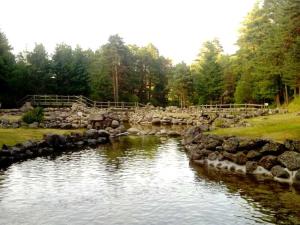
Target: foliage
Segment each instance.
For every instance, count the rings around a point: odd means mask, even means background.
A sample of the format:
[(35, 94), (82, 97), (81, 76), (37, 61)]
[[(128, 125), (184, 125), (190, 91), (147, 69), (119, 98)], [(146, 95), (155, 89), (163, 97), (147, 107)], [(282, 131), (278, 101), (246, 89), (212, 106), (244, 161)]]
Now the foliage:
[(38, 122), (39, 123), (43, 121), (44, 117), (44, 115), (43, 108), (39, 107), (37, 107), (25, 113), (22, 117), (22, 121), (28, 124), (30, 124), (34, 122)]

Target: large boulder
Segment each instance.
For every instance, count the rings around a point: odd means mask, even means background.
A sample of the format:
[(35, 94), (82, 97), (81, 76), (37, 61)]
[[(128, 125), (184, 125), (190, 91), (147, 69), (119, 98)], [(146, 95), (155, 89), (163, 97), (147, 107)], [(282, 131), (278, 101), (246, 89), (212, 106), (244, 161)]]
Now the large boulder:
[(277, 166), (272, 167), (271, 172), (273, 176), (280, 178), (289, 178), (290, 175), (289, 174), (284, 168), (279, 165), (275, 165)]
[(291, 171), (297, 170), (300, 169), (300, 153), (292, 151), (286, 151), (278, 157), (278, 160), (280, 163)]
[(265, 156), (260, 159), (258, 164), (264, 168), (268, 170), (270, 170), (273, 166), (278, 165), (278, 161), (276, 156), (268, 155), (266, 156)]

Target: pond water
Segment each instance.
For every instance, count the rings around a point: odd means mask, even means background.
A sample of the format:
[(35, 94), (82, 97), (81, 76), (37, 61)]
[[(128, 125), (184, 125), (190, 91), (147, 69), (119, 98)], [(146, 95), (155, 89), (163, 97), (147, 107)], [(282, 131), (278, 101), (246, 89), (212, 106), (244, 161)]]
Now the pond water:
[(178, 140), (171, 139), (161, 142), (159, 138), (153, 137), (123, 137), (111, 145), (103, 146), (96, 149), (89, 149), (57, 156), (53, 158), (39, 158), (12, 165), (7, 170), (0, 172), (0, 224), (6, 225), (15, 224), (81, 224), (130, 225), (140, 224), (151, 225), (174, 224), (178, 225), (219, 224), (299, 224), (300, 218), (300, 194), (291, 188), (274, 183), (267, 184), (241, 176), (225, 174), (193, 165), (189, 161)]

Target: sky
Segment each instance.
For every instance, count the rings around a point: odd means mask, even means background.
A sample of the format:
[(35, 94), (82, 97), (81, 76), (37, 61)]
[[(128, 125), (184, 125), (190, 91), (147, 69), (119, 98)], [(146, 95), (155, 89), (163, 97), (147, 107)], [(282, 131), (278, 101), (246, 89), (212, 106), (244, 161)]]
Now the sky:
[(196, 58), (203, 42), (215, 38), (219, 38), (225, 53), (232, 54), (237, 50), (236, 42), (238, 37), (238, 31), (244, 18), (257, 0), (25, 0), (0, 0), (0, 30), (5, 33), (15, 54), (25, 50), (32, 50), (35, 43), (43, 43), (50, 55), (54, 51), (56, 44), (64, 42), (74, 47), (78, 44), (85, 49), (90, 48), (94, 51), (107, 42), (109, 35), (119, 34), (127, 44), (133, 44), (144, 46), (151, 42), (159, 49), (160, 54), (171, 59), (176, 63), (183, 61), (190, 63)]

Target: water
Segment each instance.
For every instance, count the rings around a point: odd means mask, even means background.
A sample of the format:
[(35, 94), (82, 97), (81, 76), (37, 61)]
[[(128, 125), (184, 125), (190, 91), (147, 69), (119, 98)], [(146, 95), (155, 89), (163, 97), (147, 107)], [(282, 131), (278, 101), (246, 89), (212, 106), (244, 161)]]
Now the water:
[(154, 225), (167, 224), (183, 225), (206, 224), (218, 225), (225, 224), (299, 224), (300, 218), (300, 194), (288, 187), (273, 183), (266, 184), (244, 177), (233, 176), (191, 165), (176, 139), (170, 139), (164, 142), (154, 137), (124, 137), (113, 145), (66, 154), (52, 158), (40, 158), (13, 165), (0, 174), (0, 224), (4, 225), (17, 224), (103, 224), (108, 225), (137, 224)]

